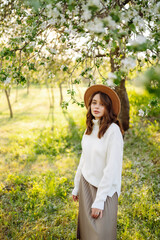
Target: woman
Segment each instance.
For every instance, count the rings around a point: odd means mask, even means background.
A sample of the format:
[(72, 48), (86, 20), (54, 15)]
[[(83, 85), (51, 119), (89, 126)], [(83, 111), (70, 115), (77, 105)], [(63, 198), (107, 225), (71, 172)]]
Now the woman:
[(115, 91), (108, 87), (103, 85), (93, 85), (87, 89), (84, 95), (84, 100), (87, 111), (86, 123), (87, 127), (82, 139), (82, 152), (79, 165), (75, 176), (74, 183), (75, 186), (72, 192), (74, 202), (79, 200), (79, 213), (78, 218), (77, 239), (86, 240), (115, 240), (116, 238), (118, 199), (119, 194), (120, 196), (122, 166), (123, 148), (123, 131), (119, 121), (117, 118), (120, 112), (120, 101), (118, 96)]

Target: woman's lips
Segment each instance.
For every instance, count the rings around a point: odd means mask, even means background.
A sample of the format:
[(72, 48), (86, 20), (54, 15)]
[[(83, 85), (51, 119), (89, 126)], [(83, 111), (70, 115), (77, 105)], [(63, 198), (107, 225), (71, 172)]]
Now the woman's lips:
[(94, 111), (95, 114), (98, 114), (100, 112), (98, 111)]

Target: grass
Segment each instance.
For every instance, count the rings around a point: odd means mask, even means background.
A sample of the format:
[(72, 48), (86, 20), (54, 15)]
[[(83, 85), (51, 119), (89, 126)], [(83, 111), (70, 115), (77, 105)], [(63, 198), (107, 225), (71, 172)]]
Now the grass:
[[(0, 202), (1, 206), (0, 211), (0, 239), (45, 239), (49, 240), (54, 239), (66, 239), (71, 240), (75, 239), (78, 205), (72, 201), (71, 192), (73, 185), (73, 179), (79, 159), (81, 151), (80, 141), (85, 127), (85, 110), (75, 105), (70, 105), (68, 111), (62, 110), (59, 106), (59, 97), (58, 88), (54, 92), (55, 103), (53, 109), (54, 115), (53, 119), (49, 105), (48, 95), (46, 88), (32, 87), (28, 96), (25, 89), (21, 88), (18, 93), (18, 101), (15, 103), (15, 89), (11, 93), (11, 99), (13, 107), (14, 118), (9, 120), (9, 115), (6, 100), (3, 93), (0, 91), (0, 102), (4, 102), (0, 107)], [(122, 193), (119, 199), (118, 224), (118, 240), (141, 240), (146, 239), (155, 240), (160, 238), (159, 173), (159, 124), (157, 112), (157, 108), (153, 109), (149, 116), (142, 118), (138, 116), (138, 110), (146, 105), (152, 96), (144, 92), (138, 93), (129, 88), (129, 95), (131, 106), (131, 126), (125, 137), (123, 169), (122, 188)]]

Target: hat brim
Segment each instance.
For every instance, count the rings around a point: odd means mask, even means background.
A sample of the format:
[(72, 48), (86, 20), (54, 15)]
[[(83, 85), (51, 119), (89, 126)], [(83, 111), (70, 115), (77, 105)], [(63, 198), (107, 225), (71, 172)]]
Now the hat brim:
[(118, 116), (120, 112), (121, 108), (121, 105), (120, 100), (116, 92), (110, 88), (104, 85), (99, 84), (99, 85), (97, 84), (95, 85), (93, 85), (87, 89), (84, 95), (84, 102), (87, 109), (88, 109), (89, 102), (90, 98), (94, 93), (98, 92), (102, 92), (108, 95), (110, 98), (112, 102), (113, 111), (116, 116)]

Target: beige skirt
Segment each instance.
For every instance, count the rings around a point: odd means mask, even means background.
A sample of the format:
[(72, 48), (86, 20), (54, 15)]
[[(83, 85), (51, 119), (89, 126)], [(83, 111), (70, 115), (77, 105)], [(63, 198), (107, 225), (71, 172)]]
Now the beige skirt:
[(88, 183), (83, 176), (81, 176), (79, 192), (79, 211), (78, 218), (77, 235), (77, 239), (86, 240), (116, 240), (117, 230), (117, 221), (118, 199), (118, 194), (116, 193), (111, 197), (107, 197), (106, 201), (104, 205), (103, 215), (102, 218), (95, 219), (91, 217), (91, 206), (96, 196), (97, 188)]

